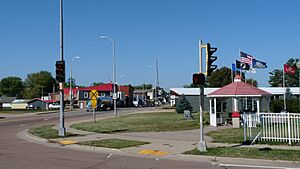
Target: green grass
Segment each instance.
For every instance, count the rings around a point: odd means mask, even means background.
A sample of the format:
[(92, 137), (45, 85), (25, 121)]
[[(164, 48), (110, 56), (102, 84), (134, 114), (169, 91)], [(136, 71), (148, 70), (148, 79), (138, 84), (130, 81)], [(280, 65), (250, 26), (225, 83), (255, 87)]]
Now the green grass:
[(173, 131), (184, 130), (199, 129), (199, 114), (193, 114), (195, 120), (186, 120), (183, 118), (183, 114), (178, 114), (174, 112), (162, 112), (160, 113), (152, 113), (134, 114), (122, 116), (115, 117), (98, 121), (96, 123), (90, 122), (81, 123), (77, 124), (72, 124), (74, 125), (70, 126), (76, 129), (89, 131), (93, 132), (106, 133), (129, 132), (146, 132)]
[[(244, 140), (244, 129), (242, 128), (230, 128), (228, 129), (223, 129), (209, 132), (205, 135), (212, 137), (213, 138), (213, 142), (222, 143), (237, 143), (242, 144)], [(288, 142), (284, 142), (268, 141), (257, 140), (253, 143), (255, 144), (259, 144), (274, 145), (289, 145)], [(292, 145), (298, 145), (298, 143), (292, 143)], [(248, 142), (249, 143), (250, 143), (249, 139)]]
[(149, 144), (149, 142), (136, 141), (132, 140), (113, 139), (104, 139), (102, 140), (97, 140), (82, 142), (77, 143), (77, 144), (89, 146), (100, 147), (112, 148), (119, 149), (130, 147), (134, 147), (146, 144)]
[[(52, 129), (53, 125), (44, 125), (46, 126), (36, 127), (38, 128), (33, 128), (29, 129), (29, 133), (35, 136), (42, 137), (40, 138), (51, 139), (60, 138), (62, 137), (58, 136), (58, 130)], [(74, 136), (78, 136), (75, 134), (66, 132), (66, 137)]]
[(219, 147), (217, 148), (209, 148), (208, 147), (207, 152), (201, 152), (196, 149), (186, 152), (184, 153), (187, 154), (195, 155), (216, 156), (224, 157), (243, 158), (263, 159), (274, 160), (280, 160), (299, 161), (300, 159), (300, 151), (298, 150), (286, 150), (272, 149), (262, 148), (264, 149), (253, 148), (247, 149), (249, 148), (243, 148), (223, 147)]
[(226, 143), (242, 143), (244, 139), (243, 128), (231, 128), (229, 129), (224, 129), (213, 131), (210, 132), (205, 135), (212, 137), (213, 138), (213, 142)]
[[(24, 109), (20, 110), (8, 109), (0, 109), (0, 113), (9, 114), (18, 114), (31, 113), (38, 112), (42, 112), (43, 110), (39, 109)], [(44, 111), (48, 111), (46, 110), (44, 110)]]

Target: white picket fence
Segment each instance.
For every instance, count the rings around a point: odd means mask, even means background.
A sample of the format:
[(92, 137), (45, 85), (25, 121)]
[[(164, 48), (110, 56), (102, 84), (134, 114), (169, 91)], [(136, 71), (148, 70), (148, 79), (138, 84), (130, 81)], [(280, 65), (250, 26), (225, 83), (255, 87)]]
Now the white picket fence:
[(254, 114), (249, 114), (245, 113), (247, 114), (242, 115), (243, 120), (245, 123), (247, 127), (247, 131), (248, 135), (253, 136), (253, 133), (259, 133), (260, 131), (259, 139), (265, 141), (276, 141), (287, 142), (290, 144), (293, 142), (300, 142), (300, 127), (299, 129), (300, 121), (300, 114), (294, 113), (260, 113), (260, 115)]

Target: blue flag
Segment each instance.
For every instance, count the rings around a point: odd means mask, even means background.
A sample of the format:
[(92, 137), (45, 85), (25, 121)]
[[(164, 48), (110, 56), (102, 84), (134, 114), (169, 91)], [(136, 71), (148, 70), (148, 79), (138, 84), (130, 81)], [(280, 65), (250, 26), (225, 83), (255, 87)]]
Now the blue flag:
[(236, 71), (236, 67), (235, 63), (232, 63), (232, 71), (235, 72)]
[(253, 59), (252, 62), (252, 66), (253, 68), (257, 68), (262, 69), (263, 68), (267, 68), (267, 66), (266, 62), (258, 61), (260, 60)]

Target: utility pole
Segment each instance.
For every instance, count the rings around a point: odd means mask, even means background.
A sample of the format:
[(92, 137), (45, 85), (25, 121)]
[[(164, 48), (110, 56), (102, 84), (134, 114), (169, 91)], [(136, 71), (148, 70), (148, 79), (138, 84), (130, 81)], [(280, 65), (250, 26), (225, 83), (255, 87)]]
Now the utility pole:
[(158, 97), (157, 99), (158, 95), (159, 84), (159, 80), (158, 65), (158, 60), (156, 60), (156, 82), (155, 97), (155, 103), (159, 104), (158, 103)]
[[(59, 129), (59, 136), (65, 136), (66, 134), (64, 123), (64, 97), (63, 86), (63, 82), (59, 83), (60, 101), (60, 112)], [(60, 0), (60, 57), (61, 61), (64, 61), (63, 50), (63, 0)]]

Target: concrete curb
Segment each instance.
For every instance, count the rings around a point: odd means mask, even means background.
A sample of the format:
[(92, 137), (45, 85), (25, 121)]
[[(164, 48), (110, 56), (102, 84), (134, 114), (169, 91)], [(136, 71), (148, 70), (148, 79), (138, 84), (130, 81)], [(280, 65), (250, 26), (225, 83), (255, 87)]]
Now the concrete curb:
[(280, 169), (289, 168), (297, 169), (300, 165), (300, 161), (293, 161), (271, 160), (258, 159), (238, 158), (221, 157), (209, 156), (196, 155), (174, 154), (169, 154), (165, 156), (157, 157), (159, 156), (145, 155), (141, 155), (137, 153), (124, 152), (123, 150), (107, 148), (99, 147), (94, 147), (75, 144), (67, 145), (61, 145), (57, 143), (51, 143), (46, 139), (41, 138), (33, 135), (28, 132), (28, 129), (22, 131), (17, 133), (17, 136), (21, 139), (51, 147), (56, 147), (69, 149), (74, 150), (90, 152), (107, 154), (107, 158), (117, 155), (118, 156), (127, 156), (132, 157), (149, 158), (155, 160), (167, 160), (190, 161), (194, 161), (210, 163), (213, 165), (222, 166), (244, 166), (262, 168), (262, 167), (269, 168), (276, 168)]

